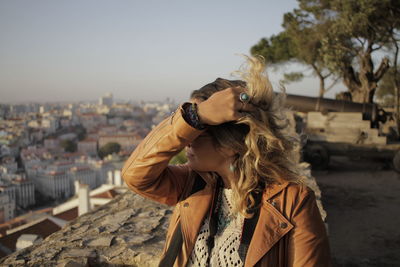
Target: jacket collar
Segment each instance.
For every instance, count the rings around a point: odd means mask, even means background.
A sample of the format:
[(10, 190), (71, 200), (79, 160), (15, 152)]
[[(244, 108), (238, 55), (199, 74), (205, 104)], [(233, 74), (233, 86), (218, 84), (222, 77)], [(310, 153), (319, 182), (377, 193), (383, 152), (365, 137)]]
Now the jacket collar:
[(215, 173), (214, 172), (200, 171), (194, 171), (201, 176), (206, 183), (211, 185), (215, 185), (216, 181), (216, 177), (217, 177)]
[(270, 199), (280, 192), (288, 186), (290, 182), (289, 181), (285, 181), (279, 184), (277, 183), (274, 183), (267, 185), (265, 190), (264, 193), (265, 193), (264, 196), (265, 200), (269, 200)]
[[(181, 226), (185, 248), (187, 252), (192, 251), (196, 240), (197, 234), (200, 229), (201, 225), (209, 210), (212, 202), (215, 188), (214, 184), (216, 180), (212, 173), (204, 172), (197, 172), (206, 182), (206, 187), (202, 190), (198, 191), (185, 199), (183, 204), (180, 208), (181, 222)], [(188, 252), (188, 258), (190, 255)]]
[[(284, 181), (279, 184), (278, 183), (274, 183), (267, 185), (265, 189), (263, 198), (264, 200), (268, 200), (280, 192), (289, 185), (290, 181)], [(204, 172), (196, 171), (204, 180), (207, 184), (214, 185), (215, 185), (216, 179), (216, 175), (212, 172)]]
[(262, 259), (267, 252), (285, 235), (294, 228), (294, 225), (280, 212), (269, 202), (265, 202), (261, 207), (260, 216), (255, 228), (253, 236), (249, 245), (244, 265), (246, 267), (255, 266), (258, 261)]

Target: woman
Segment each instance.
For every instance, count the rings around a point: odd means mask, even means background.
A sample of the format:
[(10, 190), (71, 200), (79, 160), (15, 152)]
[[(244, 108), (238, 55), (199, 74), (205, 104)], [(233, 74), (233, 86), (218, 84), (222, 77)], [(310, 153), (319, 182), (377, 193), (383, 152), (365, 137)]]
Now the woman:
[[(220, 78), (191, 93), (191, 102), (186, 102), (153, 129), (132, 153), (122, 169), (122, 176), (130, 189), (143, 196), (161, 203), (176, 206), (171, 216), (164, 249), (159, 266), (331, 266), (330, 250), (326, 230), (317, 206), (314, 193), (306, 184), (297, 163), (300, 145), (298, 136), (288, 131), (288, 123), (284, 107), (285, 93), (275, 94), (266, 74), (263, 57), (246, 57), (249, 69), (238, 72), (244, 80), (226, 80)], [(185, 148), (188, 162), (184, 164), (168, 165), (171, 158)]]

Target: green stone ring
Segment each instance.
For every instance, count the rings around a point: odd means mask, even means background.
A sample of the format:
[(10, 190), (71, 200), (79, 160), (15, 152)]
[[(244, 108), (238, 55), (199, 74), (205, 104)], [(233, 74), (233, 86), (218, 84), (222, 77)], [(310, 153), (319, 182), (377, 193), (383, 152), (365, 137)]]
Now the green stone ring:
[(248, 94), (244, 92), (242, 92), (241, 94), (240, 92), (239, 99), (240, 101), (244, 103), (249, 102), (250, 98)]

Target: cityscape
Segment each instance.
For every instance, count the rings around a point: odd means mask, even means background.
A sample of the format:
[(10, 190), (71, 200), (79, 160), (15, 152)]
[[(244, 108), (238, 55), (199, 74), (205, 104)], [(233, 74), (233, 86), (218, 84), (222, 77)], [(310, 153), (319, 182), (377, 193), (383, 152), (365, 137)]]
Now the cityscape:
[[(52, 233), (60, 229), (69, 221), (97, 207), (107, 203), (116, 196), (128, 190), (121, 177), (121, 169), (124, 161), (149, 131), (176, 108), (176, 104), (168, 99), (162, 102), (119, 103), (113, 99), (113, 95), (109, 93), (100, 97), (97, 103), (74, 103), (60, 104), (54, 103), (0, 104), (0, 257), (10, 254), (14, 248), (21, 249), (41, 240)], [(38, 235), (22, 234), (28, 229), (36, 229)]]

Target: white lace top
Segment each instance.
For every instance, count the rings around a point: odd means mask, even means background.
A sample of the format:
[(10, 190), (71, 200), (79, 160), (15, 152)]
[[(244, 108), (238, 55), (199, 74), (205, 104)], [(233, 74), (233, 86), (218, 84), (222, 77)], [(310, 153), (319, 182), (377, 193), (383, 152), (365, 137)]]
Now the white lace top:
[(221, 266), (243, 266), (244, 264), (241, 260), (238, 253), (244, 218), (240, 213), (235, 216), (231, 213), (232, 208), (231, 199), (232, 189), (223, 188), (223, 190), (220, 190), (222, 199), (220, 217), (218, 221), (221, 228), (214, 238), (214, 246), (211, 252), (210, 262), (208, 265), (207, 261), (209, 257), (208, 253), (208, 249), (206, 241), (209, 236), (209, 216), (206, 217), (202, 224), (193, 250), (186, 266), (208, 266), (212, 267)]

